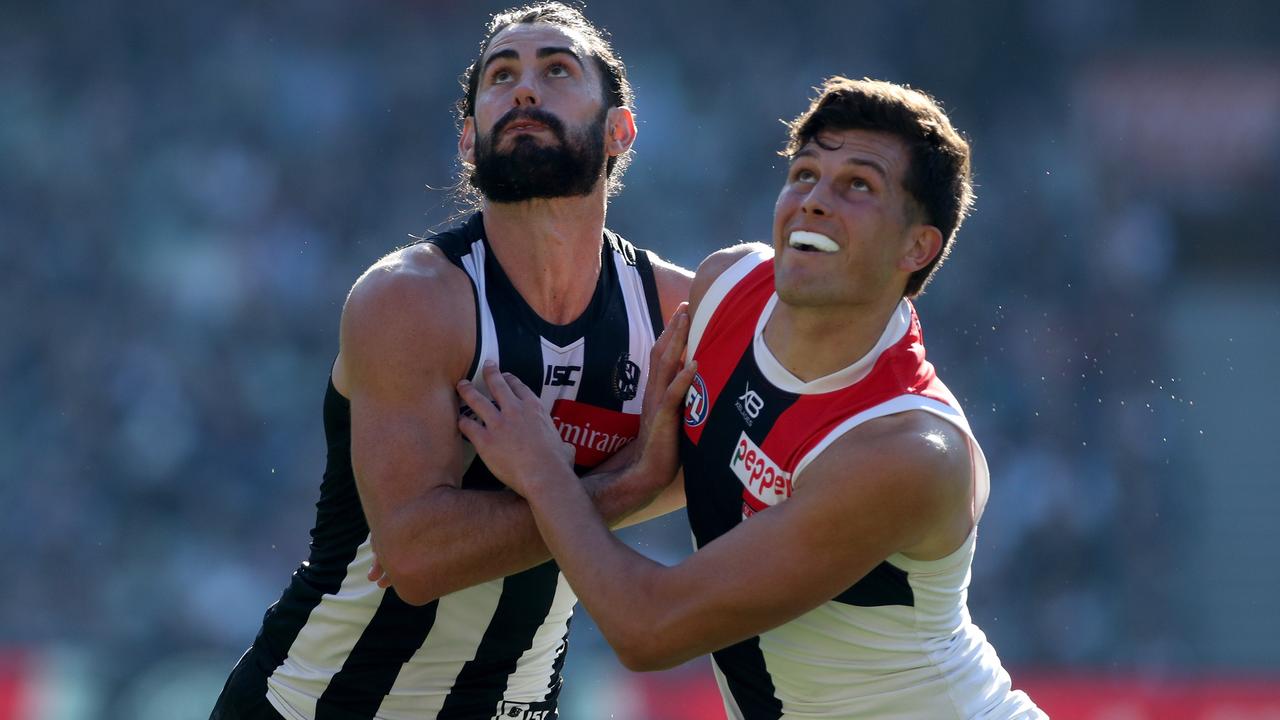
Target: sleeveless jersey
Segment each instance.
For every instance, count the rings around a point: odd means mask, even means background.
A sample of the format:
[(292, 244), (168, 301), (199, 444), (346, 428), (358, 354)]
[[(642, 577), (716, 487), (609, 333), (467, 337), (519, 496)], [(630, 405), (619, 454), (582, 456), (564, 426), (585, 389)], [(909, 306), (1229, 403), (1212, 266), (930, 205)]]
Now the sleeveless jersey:
[[(285, 718), (320, 718), (409, 720), (498, 718), (536, 720), (555, 717), (570, 618), (576, 598), (554, 562), (453, 593), (417, 608), (366, 579), (372, 560), (369, 532), (356, 489), (350, 456), (350, 406), (330, 382), (324, 408), (328, 458), (308, 560), (300, 566), (280, 600), (267, 611), (262, 629), (250, 653), (264, 676), (267, 699)], [(582, 473), (631, 441), (637, 434), (649, 351), (663, 325), (650, 257), (606, 229), (602, 245), (602, 269), (594, 295), (580, 318), (560, 327), (543, 321), (517, 292), (490, 251), (479, 213), (462, 226), (426, 240), (439, 248), (471, 279), (476, 307), (476, 347), (468, 377), (483, 388), (479, 370), (489, 360), (539, 392), (565, 440), (576, 446), (576, 468)], [(462, 488), (495, 491), (503, 489), (468, 444)]]
[[(956, 401), (926, 360), (920, 327), (911, 303), (903, 299), (876, 345), (865, 357), (843, 370), (806, 383), (782, 367), (763, 341), (763, 330), (776, 305), (772, 253), (754, 253), (738, 261), (713, 283), (691, 323), (689, 352), (699, 366), (687, 399), (682, 447), (688, 515), (698, 548), (790, 497), (803, 484), (805, 467), (842, 435), (867, 420), (910, 410), (929, 412), (955, 424), (969, 440), (975, 481), (986, 487), (987, 463)], [(896, 553), (827, 603), (773, 630), (713, 653), (714, 671), (730, 718), (750, 720), (785, 718), (1044, 718), (1023, 693), (1011, 690), (1009, 678), (983, 633), (971, 622), (966, 603), (976, 531), (950, 556), (926, 563)], [(769, 552), (787, 552), (782, 538)]]

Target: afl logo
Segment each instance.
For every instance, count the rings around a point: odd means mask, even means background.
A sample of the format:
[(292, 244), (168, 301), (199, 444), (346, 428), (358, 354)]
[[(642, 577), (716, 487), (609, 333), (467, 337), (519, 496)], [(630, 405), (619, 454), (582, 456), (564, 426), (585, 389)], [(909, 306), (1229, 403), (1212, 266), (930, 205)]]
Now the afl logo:
[(685, 424), (691, 427), (698, 427), (706, 420), (709, 410), (705, 382), (698, 372), (694, 378), (686, 396), (685, 413)]

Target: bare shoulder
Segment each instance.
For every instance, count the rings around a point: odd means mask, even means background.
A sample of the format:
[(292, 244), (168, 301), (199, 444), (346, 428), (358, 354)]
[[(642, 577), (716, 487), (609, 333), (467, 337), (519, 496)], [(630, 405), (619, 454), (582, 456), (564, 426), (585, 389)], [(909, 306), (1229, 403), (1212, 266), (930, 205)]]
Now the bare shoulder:
[(871, 420), (854, 428), (822, 452), (796, 481), (796, 494), (818, 492), (829, 502), (847, 501), (847, 507), (873, 508), (899, 524), (905, 532), (896, 550), (924, 560), (945, 556), (962, 542), (972, 526), (972, 466), (969, 443), (964, 433), (951, 423), (926, 411), (914, 410)]
[(689, 295), (691, 313), (695, 309), (716, 279), (735, 263), (750, 253), (769, 250), (768, 246), (762, 243), (744, 243), (716, 251), (704, 259), (700, 264), (696, 272)]
[(913, 410), (871, 420), (856, 427), (832, 445), (831, 451), (850, 459), (854, 456), (892, 468), (892, 475), (913, 477), (944, 492), (953, 486), (967, 488), (971, 472), (970, 448), (964, 433), (952, 423), (929, 412)]
[(663, 259), (655, 253), (648, 251), (649, 258), (653, 269), (663, 315), (662, 321), (668, 320), (680, 303), (688, 300), (694, 274), (687, 269)]
[(460, 365), (463, 373), (474, 349), (475, 307), (469, 279), (439, 248), (427, 243), (419, 243), (395, 251), (378, 260), (359, 277), (349, 293), (342, 313), (339, 358), (335, 365), (334, 380), (339, 389), (356, 374), (365, 374), (371, 365), (393, 372), (412, 371), (421, 363), (446, 371)]
[(376, 306), (383, 302), (394, 302), (416, 298), (428, 299), (441, 294), (449, 295), (468, 286), (469, 280), (461, 270), (451, 262), (441, 249), (429, 243), (417, 243), (391, 252), (374, 263), (355, 281), (347, 300), (347, 310), (363, 311), (369, 305)]

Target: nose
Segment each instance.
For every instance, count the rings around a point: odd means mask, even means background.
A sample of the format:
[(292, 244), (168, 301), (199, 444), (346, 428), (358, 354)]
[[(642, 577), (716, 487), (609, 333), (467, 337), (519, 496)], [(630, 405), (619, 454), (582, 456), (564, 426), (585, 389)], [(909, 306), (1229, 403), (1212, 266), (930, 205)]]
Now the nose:
[(810, 187), (809, 191), (805, 194), (800, 207), (802, 213), (823, 216), (829, 214), (828, 200), (826, 196), (826, 188), (824, 182), (818, 182)]
[(536, 107), (539, 103), (539, 96), (535, 85), (536, 79), (536, 73), (525, 73), (521, 78), (514, 90), (514, 102), (517, 107)]

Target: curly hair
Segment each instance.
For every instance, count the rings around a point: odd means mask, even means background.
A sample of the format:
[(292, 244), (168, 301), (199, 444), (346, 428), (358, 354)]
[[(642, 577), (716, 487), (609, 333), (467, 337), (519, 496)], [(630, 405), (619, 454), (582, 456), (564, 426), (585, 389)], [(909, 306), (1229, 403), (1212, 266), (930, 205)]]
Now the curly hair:
[(824, 82), (806, 110), (788, 124), (788, 142), (781, 154), (791, 158), (824, 130), (871, 130), (884, 132), (900, 138), (908, 148), (909, 162), (903, 184), (924, 220), (940, 230), (944, 242), (936, 257), (926, 266), (912, 273), (904, 289), (904, 297), (918, 296), (950, 252), (957, 230), (972, 208), (974, 197), (971, 173), (969, 143), (953, 126), (938, 101), (927, 94), (904, 85), (868, 79), (856, 80), (835, 75)]

